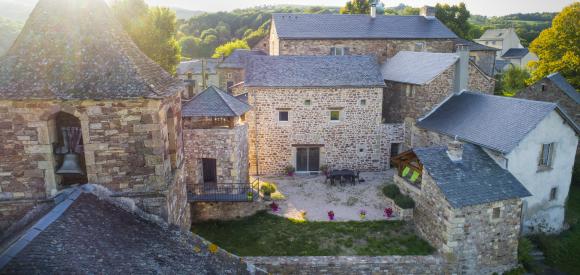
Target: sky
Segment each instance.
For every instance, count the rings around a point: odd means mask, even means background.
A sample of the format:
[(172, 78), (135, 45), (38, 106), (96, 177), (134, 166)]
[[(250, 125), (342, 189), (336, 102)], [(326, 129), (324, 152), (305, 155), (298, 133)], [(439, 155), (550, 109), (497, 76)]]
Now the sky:
[[(416, 7), (427, 5), (433, 5), (440, 3), (456, 4), (463, 1), (472, 14), (492, 16), (499, 16), (513, 13), (548, 12), (555, 12), (559, 11), (564, 7), (573, 3), (575, 0), (438, 0), (390, 0), (388, 1), (382, 0), (386, 7), (396, 6), (400, 3)], [(218, 11), (229, 11), (238, 8), (243, 8), (261, 5), (291, 4), (306, 5), (342, 6), (348, 0), (145, 0), (152, 5), (158, 5), (178, 7), (189, 9), (213, 12)]]

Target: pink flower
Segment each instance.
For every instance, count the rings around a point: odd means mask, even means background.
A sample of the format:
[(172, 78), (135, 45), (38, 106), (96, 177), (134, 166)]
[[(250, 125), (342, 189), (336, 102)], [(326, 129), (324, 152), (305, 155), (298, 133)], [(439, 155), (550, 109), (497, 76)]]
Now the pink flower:
[(335, 215), (333, 211), (328, 211), (328, 216), (329, 220), (332, 220), (330, 221), (334, 220), (334, 217)]
[(279, 206), (274, 202), (273, 201), (270, 205), (270, 207), (273, 212), (277, 212), (279, 210)]
[(391, 218), (393, 213), (393, 212), (392, 208), (385, 208), (384, 212), (386, 217), (389, 218)]

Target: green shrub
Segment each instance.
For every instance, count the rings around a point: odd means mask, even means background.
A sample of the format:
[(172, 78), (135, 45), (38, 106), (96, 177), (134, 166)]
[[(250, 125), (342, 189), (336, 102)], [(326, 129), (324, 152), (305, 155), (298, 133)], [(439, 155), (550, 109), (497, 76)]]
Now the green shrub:
[(394, 198), (394, 202), (400, 207), (404, 209), (410, 209), (415, 207), (415, 203), (413, 199), (411, 197), (404, 195), (400, 194)]
[(523, 237), (519, 239), (518, 250), (518, 262), (524, 266), (526, 270), (531, 271), (533, 271), (534, 267), (534, 260), (531, 254), (533, 247), (532, 242), (528, 239)]
[(526, 274), (526, 270), (522, 267), (520, 266), (516, 268), (503, 273), (503, 275), (522, 275)]
[(393, 199), (401, 194), (399, 189), (397, 185), (393, 184), (387, 184), (383, 189), (383, 194), (388, 197), (392, 199)]

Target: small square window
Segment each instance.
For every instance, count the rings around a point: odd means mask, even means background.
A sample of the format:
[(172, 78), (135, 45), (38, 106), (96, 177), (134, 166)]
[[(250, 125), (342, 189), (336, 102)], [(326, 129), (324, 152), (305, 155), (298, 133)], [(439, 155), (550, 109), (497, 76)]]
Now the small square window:
[(232, 77), (232, 73), (228, 73), (227, 75), (227, 79), (231, 79)]
[(282, 122), (287, 122), (289, 119), (289, 112), (287, 111), (279, 111), (279, 118), (278, 120)]
[(425, 42), (418, 42), (416, 43), (415, 44), (415, 51), (421, 52), (419, 51), (424, 51), (425, 47)]
[(305, 100), (304, 103), (304, 105), (309, 106), (311, 105), (311, 100)]
[(330, 120), (333, 121), (339, 121), (340, 119), (340, 111), (336, 110), (332, 110), (331, 112), (330, 110)]
[(552, 187), (550, 191), (550, 195), (549, 200), (552, 201), (556, 200), (557, 198), (557, 187)]
[(501, 212), (500, 207), (496, 207), (494, 208), (493, 209), (492, 218), (495, 219), (501, 218), (500, 217)]
[(365, 106), (366, 104), (366, 99), (361, 99), (360, 101), (360, 105)]

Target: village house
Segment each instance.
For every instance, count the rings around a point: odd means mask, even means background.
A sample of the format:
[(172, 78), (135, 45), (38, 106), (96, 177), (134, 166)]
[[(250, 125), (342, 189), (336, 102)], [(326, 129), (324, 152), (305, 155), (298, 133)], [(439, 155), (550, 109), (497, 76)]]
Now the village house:
[[(438, 104), (455, 92), (465, 89), (476, 89), (489, 94), (493, 93), (495, 83), (494, 79), (487, 75), (476, 65), (470, 61), (468, 46), (464, 45), (458, 45), (457, 53), (439, 53), (402, 51), (382, 64), (382, 74), (386, 84), (383, 94), (382, 118), (385, 123), (404, 123), (405, 133), (411, 133), (416, 120), (424, 114), (429, 112)], [(408, 149), (414, 147), (412, 135), (406, 134), (403, 148)]]
[(469, 50), (470, 61), (471, 61), (480, 68), (479, 69), (489, 76), (494, 76), (494, 69), (496, 61), (496, 53), (498, 49), (480, 44), (475, 42), (460, 38), (456, 38), (455, 41), (455, 48), (460, 45), (466, 45)]
[(393, 161), (398, 168), (393, 180), (404, 193), (410, 195), (416, 202), (413, 217), (418, 233), (447, 257), (450, 273), (465, 274), (483, 274), (502, 273), (516, 267), (518, 262), (518, 238), (520, 231), (522, 198), (531, 195), (509, 171), (503, 169), (487, 154), (478, 146), (452, 140), (445, 146), (416, 148), (394, 157)]
[[(186, 89), (183, 98), (186, 99), (190, 99), (205, 89), (210, 86), (219, 86), (219, 79), (216, 68), (220, 60), (221, 59), (196, 59), (198, 60), (185, 61), (180, 63), (177, 68), (177, 77), (184, 81)], [(205, 72), (205, 80), (203, 77)]]
[(451, 139), (456, 139), (479, 146), (502, 168), (510, 172), (533, 195), (523, 199), (523, 220), (522, 225), (524, 233), (548, 232), (560, 232), (564, 225), (565, 202), (568, 196), (578, 139), (579, 130), (573, 120), (564, 113), (556, 103), (535, 101), (488, 95), (466, 91), (453, 95), (417, 122), (418, 131), (413, 134), (414, 147), (429, 146), (436, 144), (446, 144)]
[(232, 87), (237, 84), (244, 81), (245, 74), (245, 70), (247, 63), (248, 58), (255, 55), (267, 55), (263, 51), (256, 50), (236, 49), (217, 66), (218, 77), (219, 81), (219, 85), (218, 87), (226, 91), (231, 94), (232, 92)]
[(370, 15), (302, 14), (273, 14), (269, 38), (270, 42), (269, 49), (269, 55), (375, 55), (380, 63), (402, 51), (454, 52), (454, 41), (458, 37), (435, 17), (435, 7), (423, 7), (419, 16), (393, 16), (377, 15), (372, 10)]
[(538, 60), (538, 57), (527, 49), (523, 47), (517, 34), (514, 28), (509, 28), (505, 29), (494, 29), (486, 30), (482, 36), (474, 41), (480, 44), (498, 49), (497, 54), (497, 59), (502, 60), (507, 62), (500, 62), (499, 70), (505, 70), (507, 65), (511, 64), (514, 66), (525, 68), (528, 64), (528, 62)]
[(34, 206), (52, 198), (55, 194), (69, 185), (88, 182), (103, 185), (119, 196), (134, 199), (139, 207), (159, 216), (169, 223), (189, 228), (190, 224), (183, 170), (181, 115), (181, 94), (183, 85), (142, 53), (114, 17), (104, 1), (43, 0), (38, 3), (15, 43), (0, 60), (0, 136), (3, 142), (0, 149), (0, 231), (4, 230)]
[(399, 141), (402, 137), (402, 131), (394, 126), (381, 124), (381, 108), (384, 83), (376, 58), (369, 56), (255, 56), (249, 59), (244, 83), (234, 88), (234, 95), (246, 94), (248, 102), (253, 108), (246, 117), (249, 127), (249, 154), (251, 174), (282, 174), (287, 166), (292, 166), (300, 173), (318, 172), (323, 164), (334, 169), (343, 168), (370, 171), (385, 170), (388, 164), (390, 145), (391, 141)]
[(559, 72), (555, 72), (540, 80), (523, 90), (518, 92), (515, 97), (520, 98), (557, 103), (562, 110), (564, 111), (575, 121), (576, 125), (580, 125), (580, 95), (573, 86), (569, 84), (565, 78), (559, 73)]

